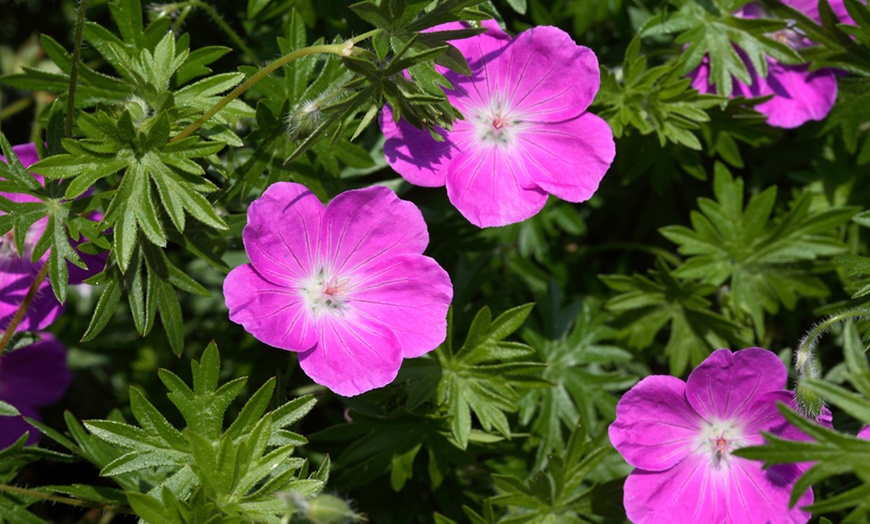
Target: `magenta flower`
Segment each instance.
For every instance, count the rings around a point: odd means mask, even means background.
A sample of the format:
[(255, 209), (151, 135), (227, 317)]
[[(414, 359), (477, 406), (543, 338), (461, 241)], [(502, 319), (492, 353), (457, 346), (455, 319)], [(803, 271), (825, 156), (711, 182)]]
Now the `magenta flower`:
[(32, 344), (4, 354), (0, 357), (0, 399), (16, 407), (22, 416), (0, 416), (0, 449), (8, 447), (20, 438), (25, 432), (29, 431), (28, 444), (36, 444), (40, 433), (24, 420), (24, 416), (39, 420), (37, 409), (57, 402), (64, 396), (72, 377), (66, 363), (66, 348), (50, 334), (40, 333), (41, 340)]
[[(26, 233), (24, 253), (18, 253), (12, 231), (8, 232), (0, 238), (0, 329), (4, 329), (9, 324), (28, 291), (36, 275), (47, 260), (47, 253), (36, 262), (32, 261), (32, 250), (46, 228), (46, 219), (41, 219), (33, 224)], [(63, 306), (53, 294), (49, 280), (45, 279), (39, 286), (37, 293), (17, 331), (35, 331), (44, 329), (53, 322), (62, 311)], [(35, 145), (31, 143), (12, 147), (14, 153), (25, 168), (39, 161)], [(29, 195), (0, 192), (0, 196), (4, 197), (14, 202), (35, 202), (39, 200)], [(0, 160), (6, 163), (6, 158), (0, 154)], [(42, 182), (42, 176), (33, 175)]]
[(870, 440), (870, 426), (864, 426), (859, 432), (857, 435), (858, 438), (867, 439), (865, 440)]
[[(36, 262), (32, 261), (33, 249), (45, 230), (47, 219), (43, 218), (31, 225), (26, 234), (24, 253), (18, 253), (15, 244), (14, 237), (11, 231), (0, 237), (0, 331), (8, 325), (28, 291), (36, 275), (48, 259), (48, 251)], [(49, 280), (45, 279), (39, 286), (37, 293), (17, 331), (35, 331), (44, 329), (53, 322), (62, 311), (63, 307), (54, 296)], [(107, 252), (94, 255), (79, 253), (87, 269), (80, 268), (72, 264), (68, 264), (69, 284), (80, 284), (87, 278), (96, 274), (104, 268), (107, 258)], [(34, 143), (16, 145), (11, 149), (24, 167), (28, 167), (39, 160)], [(14, 202), (39, 202), (37, 198), (24, 194), (0, 192), (0, 196), (4, 197)], [(94, 212), (90, 219), (99, 220), (102, 216)], [(36, 179), (43, 183), (43, 176), (33, 173)], [(6, 158), (0, 154), (0, 161), (7, 162)]]
[(316, 382), (343, 396), (352, 396), (390, 383), (395, 377), (403, 359), (417, 357), (437, 347), (446, 338), (446, 313), (453, 294), (448, 274), (432, 259), (422, 255), (428, 243), (428, 232), (420, 211), (385, 187), (373, 187), (341, 193), (326, 207), (301, 184), (275, 183), (250, 205), (243, 240), (251, 263), (234, 268), (223, 283), (230, 318), (267, 345), (298, 352), (301, 368)]
[[(461, 111), (465, 118), (454, 123), (452, 131), (438, 130), (444, 141), (440, 142), (404, 121), (395, 122), (390, 108), (385, 106), (380, 122), (386, 138), (384, 150), (388, 163), (411, 184), (429, 187), (446, 186), (449, 199), (470, 222), (481, 227), (500, 226), (525, 220), (538, 212), (545, 204), (549, 193), (571, 202), (582, 202), (591, 197), (615, 156), (612, 130), (604, 120), (586, 111), (599, 89), (598, 59), (590, 49), (576, 45), (566, 33), (554, 27), (535, 27), (511, 38), (493, 22), (483, 22), (488, 31), (478, 36), (450, 42), (465, 56), (473, 73), (470, 77), (442, 70), (454, 88), (445, 91), (449, 101)], [(459, 29), (460, 24), (448, 24), (435, 30)]]
[(793, 404), (794, 394), (784, 390), (788, 374), (783, 363), (771, 352), (757, 347), (733, 352), (723, 349), (715, 351), (691, 373), (686, 383), (676, 377), (655, 375), (645, 378), (625, 394), (618, 404), (616, 421), (609, 427), (609, 437), (615, 448), (635, 469), (626, 480), (624, 488), (624, 505), (629, 519), (635, 523), (805, 523), (811, 515), (799, 508), (813, 502), (812, 490), (807, 490), (794, 508), (789, 509), (788, 502), (793, 484), (811, 464), (785, 464), (763, 469), (762, 462), (735, 457), (731, 451), (742, 447), (764, 443), (762, 431), (793, 440), (808, 440), (805, 435), (787, 422), (777, 409), (777, 401)]
[[(784, 128), (795, 128), (811, 120), (822, 120), (827, 116), (836, 101), (838, 72), (832, 69), (809, 70), (809, 64), (795, 65), (786, 65), (767, 57), (768, 73), (766, 77), (759, 77), (749, 60), (744, 55), (744, 61), (753, 82), (748, 86), (733, 77), (731, 98), (742, 96), (747, 98), (773, 95), (772, 99), (755, 106), (756, 110), (767, 116), (767, 122), (772, 126)], [(796, 50), (813, 45), (812, 41), (806, 38), (794, 28), (790, 27), (779, 31), (772, 36)], [(691, 73), (693, 87), (703, 93), (716, 93), (715, 87), (709, 84), (709, 62), (705, 59), (701, 66)], [(786, 4), (801, 11), (817, 23), (821, 21), (816, 0), (782, 0)], [(739, 9), (735, 15), (747, 18), (757, 18), (770, 17), (759, 4), (751, 3)], [(841, 22), (854, 23), (846, 11), (843, 0), (831, 0), (830, 4)], [(743, 56), (742, 50), (737, 50)]]

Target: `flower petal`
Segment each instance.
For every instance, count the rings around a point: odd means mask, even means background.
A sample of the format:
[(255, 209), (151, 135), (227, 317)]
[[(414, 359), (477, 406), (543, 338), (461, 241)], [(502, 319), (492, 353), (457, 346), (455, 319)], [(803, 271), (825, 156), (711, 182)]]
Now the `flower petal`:
[(259, 199), (253, 201), (248, 210), (248, 222), (243, 232), (244, 245), (249, 258), (260, 276), (276, 284), (290, 284), (310, 276), (316, 262), (317, 244), (320, 234), (321, 218), (325, 210), (317, 197), (301, 184), (278, 182), (270, 186)]
[(324, 315), (318, 323), (318, 340), (316, 345), (308, 350), (299, 354), (300, 365), (305, 373), (316, 382), (343, 396), (352, 396), (387, 385), (395, 379), (402, 360), (402, 352), (399, 342), (389, 329), (378, 325), (361, 316), (352, 313), (344, 318), (334, 315)]
[(830, 69), (822, 69), (810, 72), (807, 65), (784, 65), (769, 59), (768, 76), (764, 79), (760, 79), (762, 95), (773, 94), (775, 97), (755, 107), (758, 111), (768, 116), (768, 125), (784, 128), (792, 128), (800, 126), (810, 120), (822, 120), (830, 113), (837, 96), (837, 86), (836, 73)]
[[(445, 185), (446, 167), (457, 152), (455, 147), (449, 139), (439, 142), (433, 139), (428, 131), (418, 129), (402, 119), (395, 123), (391, 107), (384, 106), (379, 122), (382, 131), (385, 136), (384, 153), (388, 164), (411, 184), (427, 187), (437, 187)], [(449, 136), (446, 131), (439, 129), (439, 134), (444, 137)]]
[(392, 190), (382, 186), (374, 186), (368, 188), (344, 192), (336, 197), (327, 207), (323, 219), (320, 259), (325, 263), (334, 276), (343, 276), (358, 271), (360, 267), (379, 262), (379, 258), (406, 254), (422, 254), (428, 243), (428, 231), (420, 210), (412, 203), (399, 199)]
[(520, 33), (500, 55), (488, 64), (486, 73), (499, 94), (504, 95), (511, 110), (528, 115), (534, 122), (557, 122), (575, 117), (587, 109), (598, 91), (600, 82), (598, 62), (594, 53), (588, 48), (576, 44), (567, 33), (555, 27), (538, 26)]
[(380, 323), (392, 331), (399, 341), (404, 358), (417, 357), (432, 350), (445, 340), (447, 311), (452, 298), (452, 286), (448, 274), (431, 258), (420, 255), (402, 255), (368, 265), (358, 275), (359, 280), (354, 279), (356, 287), (349, 298), (349, 305), (365, 316), (370, 318), (373, 324)]
[(787, 374), (785, 366), (773, 352), (759, 348), (747, 348), (733, 353), (727, 349), (720, 349), (714, 352), (691, 373), (687, 381), (686, 396), (692, 407), (708, 421), (719, 420), (740, 419), (751, 415), (750, 408), (755, 397), (769, 392), (783, 390), (786, 384)]
[(612, 131), (607, 122), (594, 114), (584, 113), (578, 117), (567, 121), (544, 125), (537, 125), (519, 134), (521, 154), (529, 176), (535, 185), (545, 191), (570, 202), (580, 202), (589, 199), (597, 189), (601, 180), (609, 168), (615, 156), (615, 146)]
[(763, 470), (761, 461), (752, 461), (735, 457), (727, 471), (728, 475), (723, 476), (721, 487), (716, 495), (723, 501), (726, 514), (720, 522), (728, 522), (732, 524), (779, 523), (806, 523), (812, 515), (799, 508), (813, 503), (813, 494), (810, 489), (804, 493), (794, 508), (789, 509), (788, 504), (791, 491), (797, 479), (807, 468), (794, 464), (780, 464)]
[[(822, 25), (821, 17), (819, 11), (819, 0), (783, 0), (783, 3), (802, 12), (818, 24)], [(841, 22), (852, 25), (856, 25), (855, 22), (849, 14), (846, 8), (843, 0), (830, 0), (829, 4), (832, 10)]]
[[(39, 160), (37, 149), (34, 143), (27, 143), (25, 144), (20, 144), (12, 147), (13, 152), (20, 162), (22, 166), (26, 168), (38, 162)], [(42, 176), (33, 174), (41, 181), (42, 183)], [(4, 162), (6, 162), (6, 158), (0, 155)]]
[(627, 392), (618, 403), (615, 422), (609, 427), (609, 437), (612, 444), (630, 465), (649, 471), (661, 471), (672, 467), (689, 455), (698, 437), (700, 418), (685, 399), (686, 384), (678, 378), (661, 375), (653, 375), (642, 380)]
[(659, 472), (653, 472), (640, 469), (633, 471), (626, 480), (624, 487), (624, 505), (628, 519), (635, 524), (655, 524), (732, 523), (720, 517), (723, 511), (725, 502), (715, 490), (715, 479), (711, 477), (706, 460), (700, 456), (692, 456), (669, 469)]
[(809, 440), (807, 436), (787, 421), (778, 409), (777, 402), (782, 402), (794, 406), (794, 392), (782, 390), (759, 394), (748, 400), (740, 415), (741, 428), (748, 445), (760, 445), (764, 443), (764, 439), (760, 432), (764, 431), (780, 437), (796, 440)]
[(260, 275), (251, 264), (244, 264), (233, 269), (225, 279), (223, 289), (230, 320), (241, 325), (257, 339), (269, 345), (290, 351), (302, 351), (311, 348), (317, 341), (310, 314), (303, 299), (296, 288), (274, 284)]
[[(15, 155), (24, 168), (27, 168), (39, 161), (38, 153), (34, 143), (27, 143), (11, 147)], [(10, 193), (0, 192), (0, 194), (15, 202), (40, 202), (38, 198), (30, 195), (15, 193)], [(44, 176), (34, 173), (30, 173), (42, 184), (44, 184)], [(0, 155), (0, 162), (9, 163), (5, 156)]]
[(870, 440), (870, 425), (866, 426), (864, 426), (859, 432), (856, 437), (863, 439)]
[(25, 421), (24, 417), (40, 420), (38, 412), (32, 407), (25, 406), (19, 408), (20, 416), (0, 416), (0, 450), (7, 448), (17, 441), (25, 432), (30, 432), (27, 441), (27, 445), (32, 445), (38, 442), (41, 432)]
[[(8, 326), (18, 309), (44, 262), (32, 263), (29, 259), (21, 258), (13, 254), (0, 258), (0, 329), (4, 329)], [(60, 314), (65, 308), (56, 298), (51, 288), (50, 280), (45, 279), (39, 286), (36, 294), (23, 319), (15, 331), (37, 331), (47, 328)]]
[(522, 221), (536, 214), (546, 203), (547, 193), (534, 186), (521, 159), (513, 155), (508, 155), (499, 147), (472, 147), (458, 155), (451, 166), (446, 185), (449, 199), (470, 222), (480, 227), (501, 226)]
[(24, 407), (41, 407), (57, 402), (64, 396), (72, 379), (66, 360), (67, 350), (52, 334), (40, 333), (41, 340), (19, 349), (3, 354), (0, 358), (0, 399), (12, 404), (20, 410)]

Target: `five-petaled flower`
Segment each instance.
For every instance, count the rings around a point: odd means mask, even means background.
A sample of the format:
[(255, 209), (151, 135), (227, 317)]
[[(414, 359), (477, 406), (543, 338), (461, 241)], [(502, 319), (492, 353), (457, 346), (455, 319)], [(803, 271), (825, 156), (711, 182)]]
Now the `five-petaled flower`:
[(39, 341), (13, 351), (7, 351), (0, 355), (0, 399), (14, 406), (20, 412), (21, 416), (0, 416), (0, 450), (16, 442), (24, 433), (29, 431), (28, 444), (36, 443), (40, 433), (24, 420), (24, 416), (39, 420), (37, 408), (57, 402), (63, 397), (71, 381), (72, 377), (66, 363), (66, 348), (50, 334), (41, 332)]
[[(385, 106), (380, 122), (386, 138), (384, 150), (388, 163), (411, 184), (429, 187), (446, 186), (449, 199), (469, 221), (481, 227), (500, 226), (525, 220), (540, 211), (550, 194), (571, 202), (585, 201), (593, 195), (615, 156), (612, 130), (605, 121), (586, 111), (598, 91), (600, 81), (597, 58), (590, 49), (575, 44), (568, 34), (554, 27), (535, 27), (511, 38), (493, 22), (484, 22), (487, 32), (473, 37), (452, 42), (468, 60), (472, 76), (441, 70), (454, 88), (445, 91), (448, 100), (463, 113), (465, 119), (454, 122), (452, 131), (437, 129), (444, 141), (440, 142), (403, 120), (395, 121), (391, 109)], [(439, 26), (435, 30), (463, 29), (459, 23)]]
[[(761, 78), (739, 48), (752, 81), (751, 85), (747, 85), (734, 78), (731, 97), (743, 96), (748, 98), (772, 95), (772, 98), (756, 106), (756, 110), (767, 116), (767, 122), (772, 126), (784, 128), (795, 128), (811, 120), (823, 120), (831, 110), (837, 98), (837, 71), (826, 68), (810, 71), (809, 64), (786, 65), (768, 56), (767, 61), (768, 75)], [(795, 50), (813, 45), (793, 24), (771, 36)], [(691, 73), (693, 87), (704, 93), (715, 93), (715, 88), (709, 84), (709, 62), (705, 59), (701, 66)], [(817, 0), (782, 0), (786, 4), (801, 11), (817, 23), (821, 23)], [(746, 18), (768, 18), (767, 12), (758, 4), (750, 3), (739, 9), (735, 15)], [(845, 8), (843, 0), (830, 0), (831, 7), (842, 22), (854, 23)]]
[(436, 261), (422, 254), (428, 243), (428, 230), (418, 207), (400, 199), (386, 187), (373, 187), (341, 193), (325, 208), (314, 194), (298, 183), (275, 183), (248, 208), (248, 222), (243, 232), (245, 248), (251, 262), (233, 269), (224, 282), (224, 293), (231, 320), (240, 324), (259, 340), (274, 347), (299, 352), (300, 366), (314, 381), (341, 395), (350, 396), (386, 385), (394, 379), (403, 359), (421, 356), (438, 346), (446, 337), (446, 313), (453, 294), (449, 277)]
[[(42, 218), (31, 225), (26, 234), (23, 253), (18, 253), (12, 231), (0, 236), (0, 332), (10, 323), (31, 286), (36, 275), (48, 259), (48, 251), (37, 261), (32, 260), (33, 249), (45, 230), (47, 222), (47, 218)], [(55, 297), (48, 279), (44, 279), (40, 284), (23, 320), (15, 330), (20, 331), (35, 331), (44, 329), (53, 322), (62, 311), (63, 306)], [(105, 265), (108, 253), (94, 254), (78, 253), (87, 267), (85, 270), (68, 262), (69, 284), (80, 284), (86, 279), (102, 270)], [(13, 152), (24, 168), (29, 167), (39, 160), (35, 143), (13, 146)], [(0, 196), (14, 202), (39, 202), (38, 198), (25, 194), (0, 192)], [(90, 218), (99, 220), (102, 215), (95, 212)], [(34, 172), (33, 176), (42, 183), (44, 178)], [(0, 161), (6, 163), (7, 159), (0, 154)], [(76, 245), (86, 240), (82, 238)]]
[(734, 352), (726, 349), (717, 350), (693, 371), (686, 382), (674, 377), (656, 375), (645, 378), (625, 394), (618, 404), (616, 421), (609, 427), (609, 437), (615, 448), (635, 469), (625, 481), (624, 504), (629, 519), (636, 523), (751, 523), (805, 523), (811, 515), (799, 508), (813, 502), (812, 490), (806, 490), (794, 508), (789, 509), (788, 500), (796, 480), (810, 465), (805, 463), (777, 465), (763, 470), (762, 463), (734, 456), (732, 452), (741, 447), (763, 444), (762, 431), (791, 440), (808, 440), (807, 436), (786, 421), (777, 408), (777, 401), (794, 405), (794, 393), (784, 390), (788, 371), (774, 353), (759, 348), (750, 348)]

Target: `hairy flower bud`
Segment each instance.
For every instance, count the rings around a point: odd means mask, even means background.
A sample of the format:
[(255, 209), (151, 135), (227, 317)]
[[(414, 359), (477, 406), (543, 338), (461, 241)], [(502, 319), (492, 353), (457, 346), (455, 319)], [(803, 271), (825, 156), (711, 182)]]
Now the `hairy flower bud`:
[(310, 521), (315, 524), (342, 524), (350, 522), (357, 522), (361, 520), (361, 516), (354, 512), (348, 503), (340, 498), (332, 495), (322, 494), (312, 499), (307, 501), (307, 507), (304, 516)]
[(295, 140), (301, 139), (316, 129), (318, 125), (322, 122), (324, 114), (324, 108), (342, 99), (346, 96), (346, 90), (342, 89), (328, 89), (316, 97), (305, 99), (294, 105), (288, 114), (285, 120), (287, 131), (291, 138)]

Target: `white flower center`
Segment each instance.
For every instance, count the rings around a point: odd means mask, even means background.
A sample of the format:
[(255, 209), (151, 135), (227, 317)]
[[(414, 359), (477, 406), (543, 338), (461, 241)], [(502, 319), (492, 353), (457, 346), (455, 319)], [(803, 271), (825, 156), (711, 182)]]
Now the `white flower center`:
[(333, 275), (323, 269), (319, 269), (313, 272), (309, 278), (302, 282), (301, 294), (310, 312), (317, 318), (326, 314), (343, 314), (348, 308), (348, 299), (351, 288), (351, 280)]
[(520, 133), (527, 125), (524, 121), (522, 114), (510, 108), (508, 104), (497, 95), (489, 101), (489, 105), (471, 109), (467, 116), (475, 131), (475, 136), (479, 143), (491, 147), (509, 148), (514, 145)]
[(744, 430), (740, 424), (731, 420), (703, 421), (698, 435), (695, 448), (697, 453), (709, 458), (710, 466), (715, 469), (729, 467), (733, 458), (730, 452), (747, 445), (748, 441), (744, 437)]

